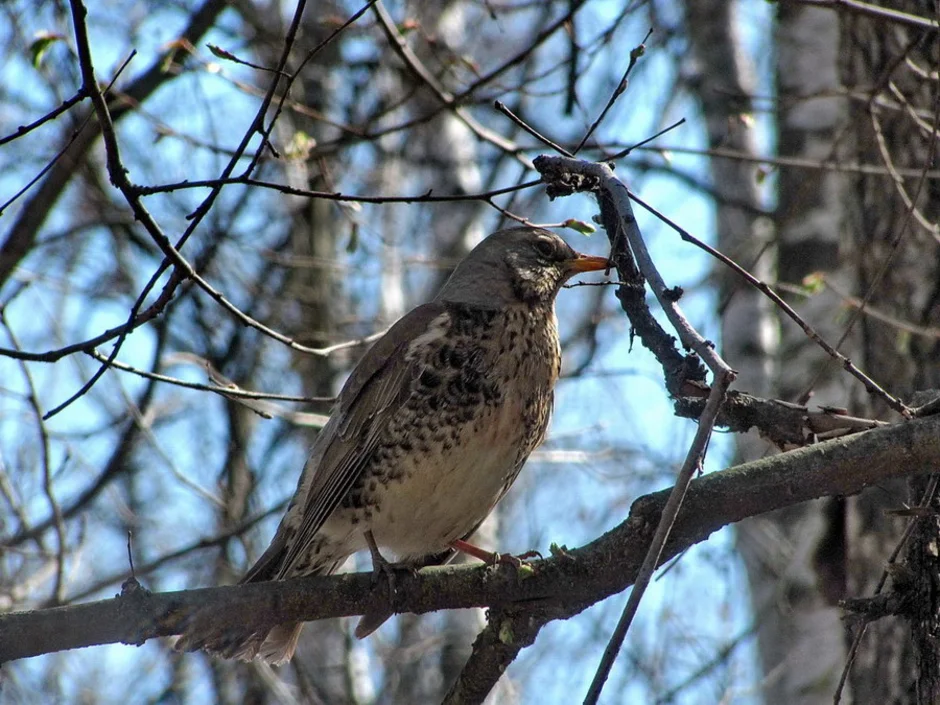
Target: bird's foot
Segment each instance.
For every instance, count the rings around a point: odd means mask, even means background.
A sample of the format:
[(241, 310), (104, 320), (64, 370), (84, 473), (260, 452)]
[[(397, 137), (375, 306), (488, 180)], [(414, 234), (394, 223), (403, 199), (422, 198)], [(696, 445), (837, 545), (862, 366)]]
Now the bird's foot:
[(365, 536), (370, 552), (373, 566), (372, 575), (372, 586), (375, 587), (380, 580), (380, 576), (385, 575), (389, 586), (390, 594), (393, 595), (397, 593), (397, 580), (399, 572), (408, 572), (413, 574), (417, 572), (413, 567), (402, 563), (394, 563), (387, 560), (380, 552), (371, 530), (365, 532)]
[(451, 547), (456, 550), (479, 559), (488, 565), (508, 564), (513, 566), (518, 569), (528, 565), (528, 559), (536, 557), (542, 560), (542, 555), (537, 551), (533, 550), (520, 554), (517, 556), (510, 554), (502, 554), (485, 550), (461, 539), (457, 539), (451, 543)]
[(518, 569), (529, 565), (529, 559), (536, 558), (543, 560), (542, 554), (536, 550), (531, 550), (517, 555), (493, 553), (497, 563), (512, 565)]

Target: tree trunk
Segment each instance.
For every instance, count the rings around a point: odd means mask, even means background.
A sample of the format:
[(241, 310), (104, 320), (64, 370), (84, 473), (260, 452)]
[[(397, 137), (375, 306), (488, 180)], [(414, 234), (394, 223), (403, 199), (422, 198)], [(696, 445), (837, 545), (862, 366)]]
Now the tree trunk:
[[(851, 260), (857, 271), (856, 298), (868, 297), (868, 309), (920, 327), (935, 326), (940, 318), (937, 222), (939, 213), (937, 180), (924, 180), (922, 170), (936, 164), (937, 84), (938, 49), (936, 35), (879, 17), (845, 14), (842, 18), (842, 79), (851, 96), (849, 118), (853, 129), (844, 141), (848, 161), (880, 166), (883, 174), (850, 174), (850, 209), (844, 227), (852, 245)], [(869, 623), (848, 680), (858, 701), (893, 703), (934, 703), (940, 698), (937, 553), (938, 531), (935, 496), (926, 501), (927, 512), (913, 518), (892, 511), (923, 503), (928, 479), (920, 478), (859, 495), (848, 503), (847, 592), (852, 597), (871, 597), (882, 578), (889, 558), (909, 522), (914, 521), (913, 536), (892, 568), (884, 592), (900, 604), (900, 614)], [(860, 363), (891, 391), (907, 399), (917, 390), (938, 386), (937, 338), (909, 332), (866, 313), (855, 324), (860, 342)], [(935, 4), (907, 1), (893, 4), (894, 9), (937, 19)], [(867, 399), (871, 414), (886, 415), (884, 403)], [(923, 67), (930, 65), (933, 78), (924, 73)]]
[[(742, 522), (737, 528), (737, 545), (748, 573), (764, 681), (763, 693), (767, 703), (830, 703), (845, 653), (839, 614), (821, 591), (815, 560), (821, 539), (833, 541), (828, 516), (839, 513), (839, 505), (821, 500)], [(718, 197), (717, 228), (720, 249), (764, 281), (773, 282), (775, 257), (780, 279), (799, 282), (810, 271), (833, 268), (838, 264), (839, 175), (814, 171), (810, 179), (800, 170), (780, 169), (776, 248), (771, 245), (770, 224), (734, 203), (759, 207), (756, 169), (747, 162), (712, 158), (712, 178)], [(828, 150), (840, 116), (839, 102), (833, 98), (791, 103), (788, 98), (837, 87), (836, 56), (838, 27), (834, 13), (799, 8), (781, 12), (778, 35), (778, 77), (780, 81), (779, 144), (782, 155), (822, 158)], [(779, 328), (765, 298), (722, 268), (721, 302), (730, 301), (722, 313), (723, 351), (730, 364), (741, 372), (737, 387), (760, 395), (791, 399), (807, 386), (809, 376), (807, 358), (819, 361), (817, 350), (793, 324)], [(742, 63), (743, 48), (732, 11), (733, 3), (718, 1), (688, 4), (688, 25), (702, 77), (698, 85), (712, 148), (736, 149), (744, 156), (757, 154), (753, 131), (748, 128), (754, 84), (748, 67)], [(766, 442), (751, 435), (737, 438), (736, 463), (754, 459), (771, 451)], [(816, 300), (812, 311), (800, 310), (815, 326), (825, 322), (833, 310), (832, 301)], [(837, 391), (827, 395), (834, 404), (842, 398)], [(816, 72), (803, 71), (805, 65), (816, 65)]]

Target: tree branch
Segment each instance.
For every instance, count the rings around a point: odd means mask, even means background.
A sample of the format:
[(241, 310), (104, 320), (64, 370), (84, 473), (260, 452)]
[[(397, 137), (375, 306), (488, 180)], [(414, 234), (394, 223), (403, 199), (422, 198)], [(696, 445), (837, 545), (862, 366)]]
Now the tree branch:
[[(553, 618), (567, 618), (632, 584), (668, 496), (668, 490), (638, 498), (627, 520), (588, 545), (533, 564), (534, 574), (523, 576), (510, 566), (429, 568), (416, 576), (400, 575), (397, 593), (390, 600), (383, 590), (371, 590), (371, 574), (355, 574), (151, 594), (129, 580), (121, 596), (95, 603), (0, 615), (0, 663), (62, 650), (110, 643), (142, 644), (149, 639), (181, 633), (187, 625), (198, 622), (222, 631), (227, 625), (268, 626), (277, 622), (333, 618), (383, 610), (424, 613), (441, 609), (498, 606), (502, 615), (508, 607), (547, 609)], [(724, 526), (752, 516), (819, 497), (850, 495), (888, 479), (934, 471), (940, 466), (940, 416), (932, 416), (821, 443), (711, 474), (692, 483), (660, 562), (664, 562)]]
[[(62, 159), (56, 162), (30, 200), (24, 205), (12, 226), (8, 236), (0, 247), (0, 284), (4, 283), (19, 263), (33, 248), (37, 234), (66, 186), (71, 180), (101, 133), (100, 124), (92, 122), (75, 137)], [(115, 102), (110, 112), (114, 122), (131, 113), (165, 83), (175, 78), (178, 74), (164, 70), (166, 63), (176, 53), (176, 48), (170, 48), (155, 60), (122, 94), (125, 100)], [(213, 25), (218, 16), (229, 4), (223, 0), (207, 0), (190, 15), (188, 26), (180, 33), (180, 39), (195, 44)], [(75, 124), (81, 124), (84, 117), (78, 117)]]

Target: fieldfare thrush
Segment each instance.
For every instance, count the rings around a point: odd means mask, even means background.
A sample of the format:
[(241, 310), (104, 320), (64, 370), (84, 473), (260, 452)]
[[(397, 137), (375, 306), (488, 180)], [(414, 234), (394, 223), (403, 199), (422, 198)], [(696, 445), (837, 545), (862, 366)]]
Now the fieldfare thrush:
[[(563, 283), (577, 273), (608, 268), (607, 259), (577, 253), (557, 235), (539, 228), (515, 227), (488, 236), (461, 261), (436, 298), (405, 315), (360, 359), (340, 393), (329, 421), (317, 436), (292, 500), (268, 549), (242, 579), (242, 584), (334, 572), (351, 554), (369, 548), (377, 568), (382, 561), (380, 547), (411, 566), (445, 563), (457, 549), (474, 551), (466, 542), (508, 490), (531, 452), (542, 442), (548, 425), (562, 359), (553, 302)], [(289, 623), (261, 631), (215, 634), (184, 633), (175, 647), (181, 650), (205, 649), (227, 658), (260, 659), (277, 665), (291, 659), (303, 623)], [(356, 632), (361, 638), (377, 628), (389, 615), (366, 615)]]

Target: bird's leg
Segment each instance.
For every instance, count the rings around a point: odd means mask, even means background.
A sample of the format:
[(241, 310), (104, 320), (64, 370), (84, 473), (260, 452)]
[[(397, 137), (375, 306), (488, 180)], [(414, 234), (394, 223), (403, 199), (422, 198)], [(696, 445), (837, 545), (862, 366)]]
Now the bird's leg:
[(377, 583), (380, 575), (385, 574), (388, 578), (391, 594), (396, 593), (395, 582), (395, 573), (393, 564), (383, 557), (379, 550), (373, 534), (371, 530), (368, 530), (363, 533), (371, 555), (373, 567), (372, 576), (372, 582), (373, 586)]
[(528, 551), (517, 556), (509, 554), (502, 554), (488, 551), (466, 541), (461, 539), (456, 539), (450, 545), (453, 549), (479, 559), (488, 565), (494, 565), (502, 563), (512, 565), (517, 568), (521, 567), (527, 559), (535, 557), (542, 558), (541, 554), (537, 551)]
[(373, 564), (372, 577), (372, 585), (376, 586), (380, 575), (384, 574), (387, 578), (391, 597), (398, 593), (397, 587), (398, 571), (417, 575), (417, 569), (408, 563), (394, 563), (384, 558), (379, 550), (374, 535), (370, 529), (363, 533), (369, 548)]

